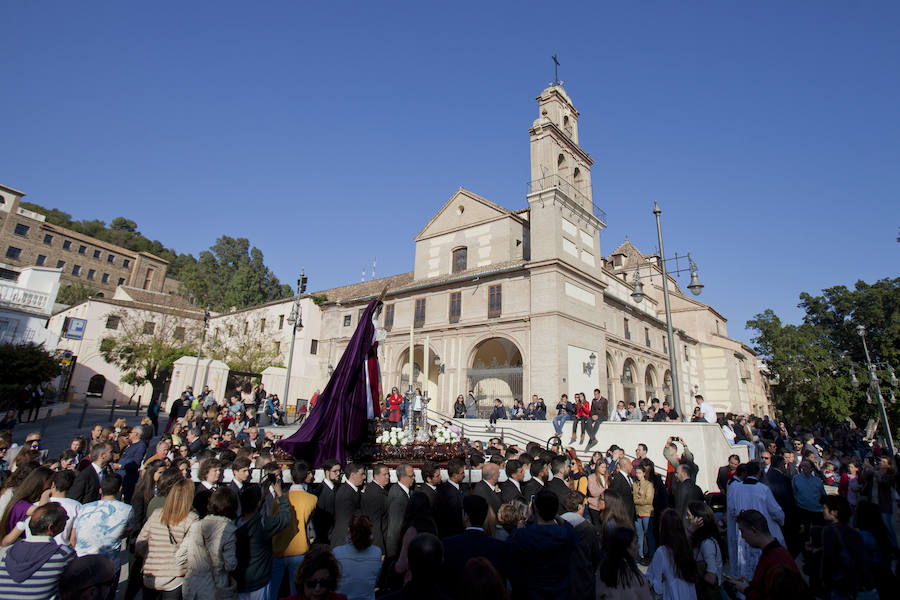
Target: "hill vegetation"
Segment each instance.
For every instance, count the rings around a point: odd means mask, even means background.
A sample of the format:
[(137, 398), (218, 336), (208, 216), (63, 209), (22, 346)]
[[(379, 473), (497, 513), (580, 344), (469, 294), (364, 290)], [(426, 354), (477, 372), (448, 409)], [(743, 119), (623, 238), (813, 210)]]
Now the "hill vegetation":
[[(264, 264), (263, 253), (245, 238), (220, 237), (209, 249), (200, 253), (199, 257), (179, 252), (145, 236), (138, 229), (136, 221), (122, 217), (116, 217), (108, 225), (102, 220), (74, 220), (71, 214), (55, 208), (49, 209), (33, 203), (22, 201), (20, 207), (45, 215), (47, 222), (137, 252), (148, 252), (169, 262), (167, 275), (181, 282), (181, 293), (199, 306), (209, 306), (214, 310), (225, 310), (231, 307), (243, 308), (292, 295), (291, 287), (281, 284), (272, 271)], [(80, 297), (83, 293), (72, 296)]]

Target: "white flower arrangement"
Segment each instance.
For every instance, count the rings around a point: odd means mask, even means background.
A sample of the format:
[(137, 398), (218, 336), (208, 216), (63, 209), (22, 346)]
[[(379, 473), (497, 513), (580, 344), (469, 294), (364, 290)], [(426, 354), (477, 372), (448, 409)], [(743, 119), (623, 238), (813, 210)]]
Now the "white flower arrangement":
[(444, 444), (460, 442), (460, 438), (458, 434), (445, 427), (438, 427), (433, 433), (433, 438), (436, 443)]
[(409, 444), (412, 440), (409, 433), (406, 429), (396, 428), (392, 428), (388, 430), (384, 430), (377, 440), (377, 442), (384, 445), (397, 446), (404, 446)]

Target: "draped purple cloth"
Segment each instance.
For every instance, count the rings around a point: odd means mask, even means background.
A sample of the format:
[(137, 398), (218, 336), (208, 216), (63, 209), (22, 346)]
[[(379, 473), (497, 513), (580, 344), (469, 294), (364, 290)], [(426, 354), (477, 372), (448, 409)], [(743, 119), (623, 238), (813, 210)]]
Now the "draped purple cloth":
[(333, 458), (344, 464), (364, 440), (367, 429), (368, 405), (367, 386), (365, 372), (368, 354), (373, 345), (375, 330), (372, 317), (379, 301), (374, 298), (368, 305), (359, 322), (357, 328), (323, 392), (319, 395), (316, 404), (298, 430), (292, 435), (276, 442), (277, 446), (299, 459), (304, 459), (314, 468), (320, 467), (326, 459)]

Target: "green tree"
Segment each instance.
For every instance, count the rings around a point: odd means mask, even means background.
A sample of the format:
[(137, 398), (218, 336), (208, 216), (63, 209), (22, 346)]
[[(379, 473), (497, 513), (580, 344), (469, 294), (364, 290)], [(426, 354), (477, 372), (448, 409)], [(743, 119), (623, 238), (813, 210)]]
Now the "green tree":
[(210, 341), (205, 352), (212, 358), (226, 362), (231, 370), (246, 372), (260, 373), (269, 366), (278, 366), (281, 362), (281, 354), (275, 343), (270, 332), (263, 331), (263, 321), (259, 318), (248, 318), (243, 320), (239, 318), (230, 319), (231, 335), (220, 335)]
[(57, 295), (56, 302), (68, 305), (75, 305), (97, 294), (98, 290), (80, 283), (70, 284), (60, 287)]
[(153, 397), (157, 397), (164, 392), (166, 381), (176, 360), (193, 352), (192, 347), (199, 334), (199, 320), (181, 318), (163, 313), (139, 311), (110, 314), (120, 317), (118, 334), (101, 339), (100, 352), (106, 362), (114, 365), (123, 371), (122, 381), (136, 386), (150, 384), (153, 390)]
[(135, 221), (121, 217), (115, 217), (110, 224), (110, 229), (120, 231), (124, 231), (133, 233), (137, 232), (137, 224)]
[(265, 266), (262, 252), (256, 247), (251, 247), (248, 239), (223, 236), (207, 251), (202, 252), (196, 262), (181, 261), (182, 269), (180, 280), (186, 293), (200, 305), (209, 305), (218, 310), (226, 310), (232, 307), (242, 308), (277, 299), (290, 296), (290, 286), (280, 284), (276, 276)]
[(0, 410), (7, 410), (15, 407), (26, 385), (40, 385), (59, 375), (61, 371), (60, 361), (56, 353), (46, 350), (43, 346), (33, 343), (14, 344), (10, 343), (2, 343), (0, 347), (0, 391)]
[[(855, 372), (862, 384), (858, 389), (851, 385), (851, 364), (865, 364), (865, 355), (856, 327), (863, 324), (867, 332), (867, 342), (872, 360), (897, 367), (900, 356), (900, 278), (879, 280), (872, 285), (859, 280), (852, 290), (843, 285), (825, 289), (818, 297), (807, 293), (800, 294), (800, 307), (806, 311), (801, 325), (784, 324), (770, 308), (747, 322), (747, 327), (757, 332), (753, 341), (775, 382), (773, 389), (776, 407), (791, 420), (803, 423), (829, 423), (851, 417), (862, 420), (877, 416), (876, 405), (866, 403), (867, 374), (857, 368)], [(890, 399), (890, 369), (878, 370), (885, 401)], [(898, 405), (887, 403), (889, 421), (897, 428), (900, 411)]]

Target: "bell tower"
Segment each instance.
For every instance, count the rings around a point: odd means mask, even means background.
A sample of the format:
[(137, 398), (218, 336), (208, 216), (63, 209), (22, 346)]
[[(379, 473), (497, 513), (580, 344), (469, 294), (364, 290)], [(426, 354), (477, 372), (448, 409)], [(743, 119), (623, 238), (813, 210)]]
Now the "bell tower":
[(555, 84), (545, 89), (537, 98), (539, 115), (529, 129), (530, 139), (531, 179), (527, 197), (530, 209), (531, 231), (531, 260), (561, 260), (594, 277), (599, 277), (602, 269), (598, 234), (605, 226), (605, 214), (592, 203), (591, 168), (594, 160), (580, 147), (578, 124), (579, 113), (561, 85)]
[(559, 85), (554, 85), (544, 90), (537, 98), (539, 106), (539, 116), (529, 129), (531, 153), (531, 173), (532, 189), (557, 185), (567, 189), (574, 200), (588, 211), (592, 210), (591, 176), (590, 171), (593, 161), (579, 144), (578, 120), (579, 114), (565, 90)]

